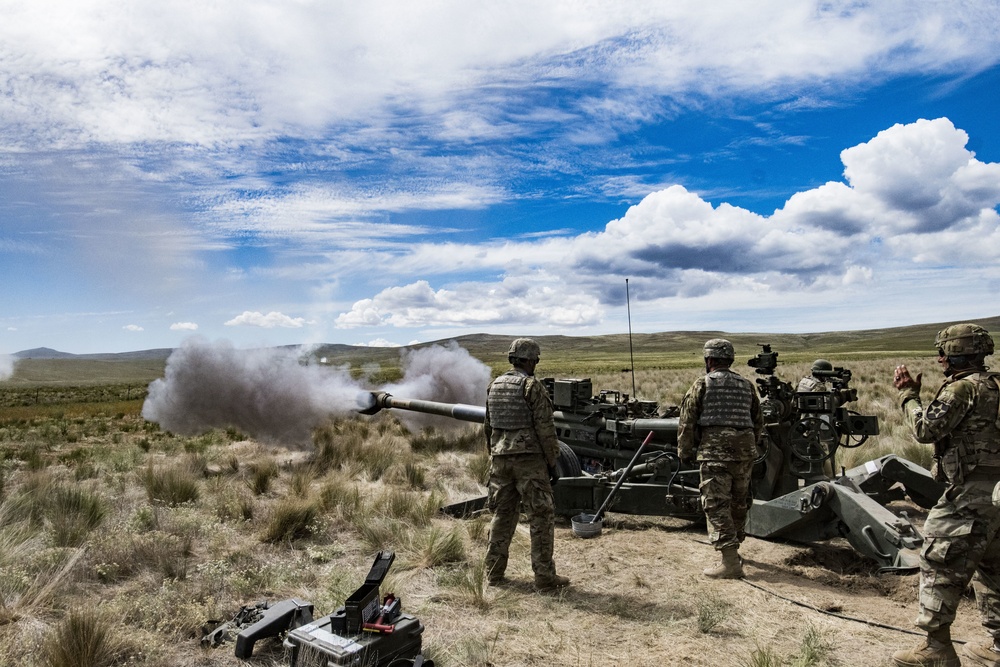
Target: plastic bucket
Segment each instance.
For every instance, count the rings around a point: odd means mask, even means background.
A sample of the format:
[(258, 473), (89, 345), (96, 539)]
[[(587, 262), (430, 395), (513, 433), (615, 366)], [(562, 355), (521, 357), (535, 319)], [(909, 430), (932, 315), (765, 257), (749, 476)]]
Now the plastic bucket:
[(602, 530), (603, 521), (600, 517), (595, 519), (595, 515), (585, 513), (574, 516), (571, 521), (573, 533), (577, 536), (583, 538), (589, 538), (599, 536)]

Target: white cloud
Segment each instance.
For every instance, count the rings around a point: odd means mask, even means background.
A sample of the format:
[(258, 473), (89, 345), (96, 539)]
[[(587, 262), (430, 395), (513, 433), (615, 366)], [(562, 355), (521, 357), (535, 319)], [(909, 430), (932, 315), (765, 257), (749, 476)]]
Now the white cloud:
[(641, 104), (620, 102), (622, 90), (646, 90), (648, 95), (751, 93), (777, 86), (809, 85), (858, 73), (945, 72), (957, 66), (974, 69), (997, 61), (998, 37), (990, 5), (888, 2), (851, 6), (728, 1), (706, 10), (701, 6), (651, 0), (614, 4), (509, 0), (496, 7), (452, 0), (429, 5), (390, 0), (361, 3), (250, 4), (227, 0), (207, 5), (190, 0), (129, 6), (128, 11), (114, 11), (105, 2), (18, 3), (6, 9), (0, 29), (0, 56), (8, 70), (8, 94), (0, 98), (8, 142), (70, 147), (96, 142), (119, 143), (167, 142), (214, 147), (285, 135), (302, 136), (332, 124), (363, 124), (378, 133), (392, 126), (389, 106), (441, 120), (436, 132), (454, 139), (524, 132), (534, 118), (526, 116), (513, 123), (503, 112), (512, 91), (573, 81), (596, 81), (608, 92), (606, 99), (584, 99), (570, 114), (632, 121)]
[(144, 328), (141, 326), (133, 324), (122, 326), (123, 330), (134, 332), (139, 332), (144, 331)]
[(177, 322), (171, 324), (169, 328), (172, 331), (196, 331), (199, 327), (197, 323), (191, 322)]
[(420, 278), (360, 300), (336, 318), (338, 328), (389, 325), (399, 327), (456, 326), (498, 326), (515, 322), (555, 327), (590, 326), (600, 322), (606, 307), (624, 302), (624, 279), (630, 277), (635, 296), (646, 301), (727, 293), (730, 303), (770, 294), (808, 293), (813, 300), (840, 290), (861, 290), (914, 261), (940, 267), (991, 266), (1000, 261), (1000, 164), (980, 162), (966, 147), (968, 136), (945, 118), (892, 126), (865, 143), (843, 151), (846, 183), (832, 182), (795, 195), (770, 217), (727, 204), (713, 205), (678, 184), (652, 193), (602, 230), (573, 237), (473, 245), (455, 244), (421, 244), (387, 255), (368, 253), (368, 270), (446, 277), (472, 268), (501, 270), (504, 276), (495, 281), (449, 283), (435, 289), (429, 278)]
[(380, 337), (371, 340), (367, 342), (360, 342), (353, 344), (362, 347), (393, 348), (402, 346), (398, 343), (395, 343)]
[(273, 311), (266, 314), (266, 315), (256, 311), (245, 311), (242, 314), (224, 323), (227, 326), (254, 326), (264, 328), (273, 328), (277, 327), (288, 328), (302, 328), (306, 323), (305, 318), (294, 318), (279, 312)]

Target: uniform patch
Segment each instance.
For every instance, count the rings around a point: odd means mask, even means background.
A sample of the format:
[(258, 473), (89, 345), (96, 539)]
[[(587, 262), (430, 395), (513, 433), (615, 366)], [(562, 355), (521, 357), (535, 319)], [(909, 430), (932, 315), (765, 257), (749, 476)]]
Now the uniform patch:
[(943, 418), (947, 413), (949, 409), (949, 405), (938, 400), (934, 400), (928, 407), (925, 413), (925, 417), (929, 420), (937, 420)]

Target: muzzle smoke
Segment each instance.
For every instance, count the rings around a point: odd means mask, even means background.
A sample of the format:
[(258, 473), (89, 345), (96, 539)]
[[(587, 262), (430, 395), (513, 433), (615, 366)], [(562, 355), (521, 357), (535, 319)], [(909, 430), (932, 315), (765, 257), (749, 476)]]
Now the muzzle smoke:
[(0, 354), (0, 381), (6, 380), (12, 377), (17, 358), (11, 355)]
[[(266, 443), (302, 447), (310, 444), (312, 431), (331, 417), (348, 415), (371, 406), (371, 390), (352, 378), (347, 369), (304, 363), (303, 349), (297, 348), (236, 349), (229, 341), (210, 342), (198, 337), (186, 340), (167, 360), (164, 378), (152, 382), (142, 412), (144, 418), (180, 435), (196, 435), (214, 428), (234, 428)], [(489, 368), (452, 342), (448, 347), (434, 346), (403, 353), (403, 381), (383, 389), (400, 396), (455, 402), (483, 402), (490, 375)]]
[[(486, 390), (491, 378), (490, 368), (472, 356), (455, 342), (451, 341), (445, 346), (434, 345), (416, 350), (403, 352), (402, 363), (404, 378), (398, 383), (383, 386), (382, 390), (400, 398), (439, 401), (437, 402), (485, 405)], [(439, 428), (458, 428), (462, 423), (449, 418), (401, 410), (397, 410), (393, 414), (411, 430), (415, 430), (432, 425)]]

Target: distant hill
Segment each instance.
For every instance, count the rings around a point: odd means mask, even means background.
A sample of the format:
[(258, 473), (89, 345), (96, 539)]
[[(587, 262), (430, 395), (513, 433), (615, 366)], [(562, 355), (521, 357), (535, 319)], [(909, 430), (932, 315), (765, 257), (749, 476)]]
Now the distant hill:
[(20, 359), (68, 359), (114, 361), (147, 360), (166, 360), (173, 350), (169, 348), (162, 348), (138, 351), (119, 353), (76, 354), (63, 352), (45, 347), (41, 347), (14, 353), (10, 355)]
[[(876, 356), (927, 356), (933, 354), (932, 346), (936, 332), (954, 322), (940, 322), (881, 329), (797, 334), (737, 333), (718, 331), (689, 331), (634, 334), (630, 343), (628, 333), (595, 336), (529, 335), (538, 341), (542, 349), (543, 364), (550, 368), (606, 370), (626, 366), (634, 359), (637, 368), (666, 368), (687, 365), (699, 358), (704, 340), (723, 336), (735, 344), (738, 357), (749, 357), (756, 353), (759, 344), (770, 343), (785, 361), (801, 361), (820, 355), (835, 360), (839, 357)], [(75, 355), (43, 347), (14, 353), (20, 361), (10, 384), (48, 384), (147, 383), (163, 375), (165, 363), (173, 349), (165, 348), (130, 352)], [(454, 341), (477, 359), (497, 367), (505, 366), (507, 349), (514, 336), (477, 333), (399, 348), (392, 348), (326, 344), (313, 348), (312, 357), (327, 364), (360, 366), (373, 363), (385, 368), (399, 367), (401, 352)], [(994, 333), (1000, 342), (1000, 316), (974, 320)]]
[(72, 358), (76, 356), (74, 354), (62, 352), (46, 347), (41, 347), (15, 353), (11, 356), (21, 359), (57, 359)]

